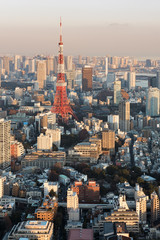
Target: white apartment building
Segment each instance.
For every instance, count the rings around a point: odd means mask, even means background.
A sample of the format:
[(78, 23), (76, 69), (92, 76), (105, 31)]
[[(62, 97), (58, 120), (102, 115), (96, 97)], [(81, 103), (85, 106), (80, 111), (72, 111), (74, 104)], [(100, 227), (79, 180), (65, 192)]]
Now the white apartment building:
[(50, 134), (52, 137), (52, 144), (55, 144), (59, 149), (61, 142), (61, 130), (57, 128), (55, 129), (47, 129), (46, 131), (46, 135)]
[(42, 132), (38, 138), (37, 136), (37, 150), (52, 150), (52, 141), (53, 143), (52, 139), (52, 135), (50, 134), (44, 135)]
[(69, 217), (69, 221), (79, 221), (79, 201), (77, 193), (72, 190), (69, 188), (67, 192), (67, 209)]
[(109, 129), (114, 130), (115, 131), (119, 129), (119, 115), (108, 115), (108, 117)]

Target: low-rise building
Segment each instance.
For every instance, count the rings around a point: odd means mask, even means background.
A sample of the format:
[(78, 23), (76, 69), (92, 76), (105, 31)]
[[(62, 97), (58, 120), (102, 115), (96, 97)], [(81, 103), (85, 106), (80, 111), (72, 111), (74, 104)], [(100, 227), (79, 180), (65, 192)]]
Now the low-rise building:
[(55, 217), (57, 211), (58, 205), (57, 199), (55, 198), (53, 199), (48, 196), (44, 199), (44, 200), (41, 206), (37, 209), (36, 209), (35, 213), (36, 219), (48, 221), (53, 221)]
[(53, 223), (52, 223), (48, 221), (27, 221), (25, 222), (21, 222), (14, 226), (13, 227), (8, 236), (8, 240), (18, 240), (21, 238), (33, 239), (42, 240), (51, 240), (53, 237)]

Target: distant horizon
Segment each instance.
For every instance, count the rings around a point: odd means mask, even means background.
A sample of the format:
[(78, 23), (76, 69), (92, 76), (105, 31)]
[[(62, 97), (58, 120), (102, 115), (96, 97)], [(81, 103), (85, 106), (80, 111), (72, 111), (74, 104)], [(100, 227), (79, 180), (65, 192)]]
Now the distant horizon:
[(151, 5), (151, 0), (118, 0), (90, 0), (78, 2), (73, 0), (63, 1), (58, 2), (53, 0), (22, 0), (6, 0), (1, 3), (0, 14), (0, 25), (1, 37), (0, 54), (7, 54), (32, 56), (36, 54), (53, 55), (58, 55), (59, 25), (60, 16), (62, 16), (64, 48), (64, 55), (70, 55), (75, 56), (79, 55), (86, 56), (103, 56), (107, 55), (116, 56), (133, 56), (136, 58), (160, 58), (160, 50), (159, 46), (160, 38), (160, 17), (159, 13), (160, 5), (160, 0), (154, 0)]

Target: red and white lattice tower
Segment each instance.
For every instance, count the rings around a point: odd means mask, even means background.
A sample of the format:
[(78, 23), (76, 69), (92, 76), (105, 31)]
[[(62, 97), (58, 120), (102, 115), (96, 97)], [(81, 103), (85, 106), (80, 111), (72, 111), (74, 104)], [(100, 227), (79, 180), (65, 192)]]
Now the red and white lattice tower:
[(60, 19), (60, 38), (59, 47), (58, 64), (57, 79), (56, 88), (56, 92), (53, 106), (50, 112), (55, 113), (62, 117), (62, 121), (67, 122), (69, 118), (69, 114), (71, 114), (75, 118), (77, 119), (70, 106), (67, 96), (66, 88), (67, 84), (65, 81), (64, 64), (63, 48), (62, 35), (62, 23)]

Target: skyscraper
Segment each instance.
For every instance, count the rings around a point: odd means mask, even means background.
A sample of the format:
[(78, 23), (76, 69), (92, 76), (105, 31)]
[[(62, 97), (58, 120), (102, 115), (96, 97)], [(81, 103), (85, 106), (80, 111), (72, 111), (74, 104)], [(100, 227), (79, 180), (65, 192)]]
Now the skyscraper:
[(130, 131), (130, 102), (125, 100), (126, 101), (121, 101), (119, 104), (119, 120), (120, 130), (126, 132)]
[(136, 76), (135, 72), (128, 72), (128, 82), (129, 90), (134, 89), (135, 89)]
[(80, 54), (78, 57), (78, 63), (81, 64), (82, 64), (82, 56)]
[(153, 227), (155, 221), (160, 217), (160, 211), (159, 207), (160, 208), (159, 204), (160, 204), (158, 196), (155, 191), (151, 194), (151, 222)]
[(159, 90), (160, 88), (160, 71), (157, 71), (157, 86)]
[(105, 57), (105, 75), (107, 78), (108, 72), (108, 57)]
[(64, 61), (65, 59), (64, 64), (65, 66), (65, 70), (70, 71), (72, 71), (73, 67), (73, 60), (72, 56), (65, 56)]
[(82, 68), (82, 91), (91, 91), (92, 89), (92, 68), (90, 66), (86, 66)]
[(4, 169), (5, 168), (9, 166), (11, 161), (11, 157), (10, 144), (10, 123), (11, 125), (10, 121), (5, 121), (4, 119), (0, 119), (0, 168)]
[(17, 55), (15, 55), (14, 60), (14, 69), (15, 71), (19, 69), (20, 69), (21, 65), (21, 56)]
[(159, 90), (160, 91), (158, 88), (154, 88), (150, 87), (147, 91), (146, 106), (146, 115), (149, 116), (155, 116), (159, 115), (159, 114), (160, 110), (159, 112), (160, 105), (159, 100), (160, 94)]
[(46, 71), (47, 75), (51, 75), (49, 74), (53, 73), (54, 67), (54, 61), (53, 57), (47, 57), (46, 64)]
[(8, 74), (9, 74), (9, 57), (5, 56), (3, 58), (3, 69), (5, 69), (5, 73)]
[(115, 81), (114, 84), (114, 104), (119, 104), (119, 103), (121, 100), (121, 81)]
[(1, 176), (0, 177), (0, 198), (2, 198), (4, 194), (4, 182), (5, 178)]
[(43, 89), (45, 84), (46, 78), (46, 62), (44, 61), (38, 61), (37, 66), (37, 80), (39, 84), (39, 88), (42, 89)]

